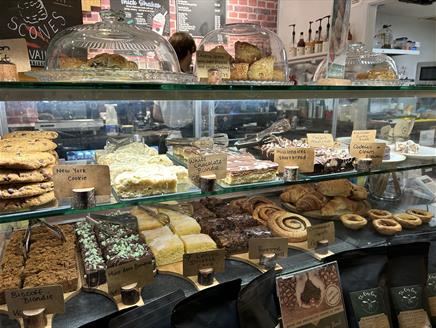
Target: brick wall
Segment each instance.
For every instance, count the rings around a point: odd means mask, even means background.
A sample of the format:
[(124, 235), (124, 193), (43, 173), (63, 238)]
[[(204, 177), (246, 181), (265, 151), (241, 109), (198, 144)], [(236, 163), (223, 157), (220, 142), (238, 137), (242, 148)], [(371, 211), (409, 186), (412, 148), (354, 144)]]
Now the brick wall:
[[(273, 31), (277, 31), (277, 16), (278, 0), (227, 0), (227, 8), (226, 23), (235, 23), (244, 22), (257, 23)], [(92, 7), (92, 12), (84, 12), (84, 24), (99, 22), (99, 16), (98, 12), (101, 8), (106, 9), (110, 9), (110, 0), (100, 0), (100, 7)], [(176, 11), (175, 0), (170, 0), (170, 28), (171, 34), (176, 32)]]

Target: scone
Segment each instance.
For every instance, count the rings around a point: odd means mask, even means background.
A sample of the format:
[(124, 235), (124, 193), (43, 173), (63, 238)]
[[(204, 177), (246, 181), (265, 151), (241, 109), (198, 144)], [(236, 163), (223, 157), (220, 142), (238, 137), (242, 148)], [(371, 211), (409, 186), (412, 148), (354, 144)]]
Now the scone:
[(256, 61), (260, 59), (262, 56), (261, 50), (256, 46), (246, 42), (241, 42), (237, 41), (235, 44), (235, 58), (236, 62), (241, 63), (246, 63), (251, 64)]
[(117, 54), (102, 53), (95, 56), (87, 61), (87, 66), (93, 68), (109, 68), (118, 69), (133, 70), (137, 70), (138, 68), (137, 64), (133, 62), (128, 60), (122, 56)]
[(252, 64), (251, 65), (248, 72), (248, 79), (251, 80), (255, 80), (266, 81), (273, 80), (274, 72), (274, 64), (275, 60), (273, 56), (268, 56), (256, 61)]
[(58, 133), (53, 131), (16, 131), (14, 132), (8, 133), (3, 136), (3, 139), (18, 138), (26, 138), (33, 139), (37, 138), (44, 139), (48, 139), (52, 140), (57, 138), (58, 137)]
[(57, 146), (55, 143), (48, 139), (43, 139), (37, 138), (33, 139), (27, 138), (13, 138), (9, 139), (0, 140), (0, 152), (40, 152), (53, 151)]
[(230, 80), (246, 80), (248, 79), (248, 75), (249, 65), (248, 63), (237, 63), (233, 65), (230, 71)]
[(17, 152), (0, 152), (0, 168), (18, 169), (22, 169), (33, 170), (55, 164), (56, 159), (53, 155), (46, 152), (23, 153)]
[(34, 170), (22, 170), (4, 169), (0, 169), (0, 185), (10, 184), (27, 183), (43, 182), (51, 179), (53, 175), (53, 166), (46, 167)]
[(232, 56), (228, 53), (222, 45), (218, 45), (209, 51), (209, 52), (214, 53), (218, 53), (225, 54), (227, 58), (228, 58), (230, 62), (233, 62), (234, 60)]
[(7, 199), (22, 198), (35, 196), (40, 195), (53, 190), (54, 188), (54, 182), (39, 182), (41, 183), (23, 184), (8, 185), (6, 186), (0, 187), (0, 199)]

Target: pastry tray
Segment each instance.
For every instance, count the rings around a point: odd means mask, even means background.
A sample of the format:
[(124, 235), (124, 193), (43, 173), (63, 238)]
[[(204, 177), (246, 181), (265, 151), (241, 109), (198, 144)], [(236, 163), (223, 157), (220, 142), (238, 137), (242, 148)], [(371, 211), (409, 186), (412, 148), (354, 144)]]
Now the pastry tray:
[(117, 201), (122, 203), (123, 202), (142, 201), (149, 200), (164, 201), (168, 199), (172, 199), (174, 195), (185, 197), (193, 196), (201, 194), (201, 190), (197, 187), (193, 185), (179, 184), (175, 193), (169, 193), (153, 195), (139, 197), (127, 198), (120, 197), (112, 187), (113, 194)]

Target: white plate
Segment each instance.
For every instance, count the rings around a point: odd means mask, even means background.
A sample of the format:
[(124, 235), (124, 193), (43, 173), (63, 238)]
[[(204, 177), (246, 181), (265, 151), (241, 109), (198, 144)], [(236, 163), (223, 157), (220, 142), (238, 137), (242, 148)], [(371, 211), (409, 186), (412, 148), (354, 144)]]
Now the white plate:
[(391, 151), (390, 155), (390, 159), (384, 160), (383, 159), (383, 163), (395, 163), (400, 162), (406, 160), (406, 156), (405, 155), (394, 152)]
[[(351, 142), (351, 137), (339, 137), (335, 140), (343, 144), (349, 145)], [(388, 142), (387, 140), (379, 139), (375, 139), (375, 142), (378, 143), (384, 143), (388, 144)]]
[(419, 152), (416, 154), (404, 154), (405, 156), (409, 158), (420, 159), (432, 159), (436, 158), (436, 148), (424, 146), (420, 146), (419, 148)]

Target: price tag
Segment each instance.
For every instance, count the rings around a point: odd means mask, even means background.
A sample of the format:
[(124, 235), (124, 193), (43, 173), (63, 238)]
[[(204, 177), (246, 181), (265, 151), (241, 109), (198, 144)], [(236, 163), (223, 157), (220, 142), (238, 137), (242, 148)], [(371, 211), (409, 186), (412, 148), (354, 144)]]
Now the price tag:
[(311, 148), (276, 148), (274, 152), (274, 162), (280, 165), (278, 169), (280, 173), (283, 172), (285, 166), (292, 165), (296, 165), (299, 167), (299, 171), (302, 172), (310, 173), (314, 171), (314, 150)]
[(307, 240), (308, 248), (311, 249), (315, 249), (319, 241), (324, 240), (328, 240), (330, 245), (335, 242), (335, 230), (333, 222), (328, 222), (326, 223), (314, 225), (307, 227), (307, 236), (308, 236)]
[(187, 277), (196, 275), (200, 269), (209, 268), (213, 268), (215, 272), (224, 272), (225, 266), (224, 267), (225, 255), (225, 249), (219, 249), (210, 251), (203, 252), (183, 254), (183, 275)]
[(276, 237), (278, 238), (253, 238), (249, 240), (249, 259), (258, 259), (265, 253), (275, 253), (279, 257), (287, 257), (288, 249), (288, 242), (287, 238), (282, 238)]
[(351, 143), (366, 143), (370, 142), (371, 143), (375, 142), (376, 132), (376, 130), (353, 130), (352, 132), (351, 139)]
[(333, 147), (334, 145), (334, 139), (332, 135), (333, 134), (323, 133), (308, 133), (307, 136), (307, 141), (310, 147), (316, 148), (323, 147)]
[(54, 169), (53, 179), (55, 192), (57, 200), (68, 200), (68, 198), (72, 197), (72, 189), (94, 187), (98, 201), (102, 196), (106, 197), (111, 195), (111, 189), (109, 167), (106, 165), (57, 165)]
[(50, 285), (41, 287), (17, 289), (9, 290), (5, 291), (5, 297), (9, 315), (12, 318), (21, 317), (24, 310), (32, 310), (44, 308), (46, 314), (63, 313), (65, 310), (63, 288), (59, 285)]
[(108, 292), (112, 295), (116, 295), (120, 294), (121, 287), (129, 284), (136, 283), (138, 288), (142, 287), (153, 280), (153, 270), (152, 261), (151, 257), (146, 257), (139, 260), (130, 262), (106, 269), (106, 275), (108, 288)]
[(211, 52), (201, 51), (197, 51), (196, 54), (197, 71), (196, 72), (197, 76), (200, 81), (207, 81), (208, 77), (208, 73), (209, 69), (216, 69), (220, 72), (222, 80), (230, 79), (230, 63), (228, 55), (224, 53)]
[(227, 154), (223, 153), (218, 154), (212, 154), (201, 156), (196, 156), (188, 159), (188, 172), (189, 176), (194, 183), (198, 183), (200, 174), (203, 173), (215, 174), (217, 179), (225, 179), (227, 172)]
[(372, 158), (372, 167), (376, 167), (382, 164), (385, 149), (386, 145), (385, 143), (350, 143), (350, 154), (357, 158)]

